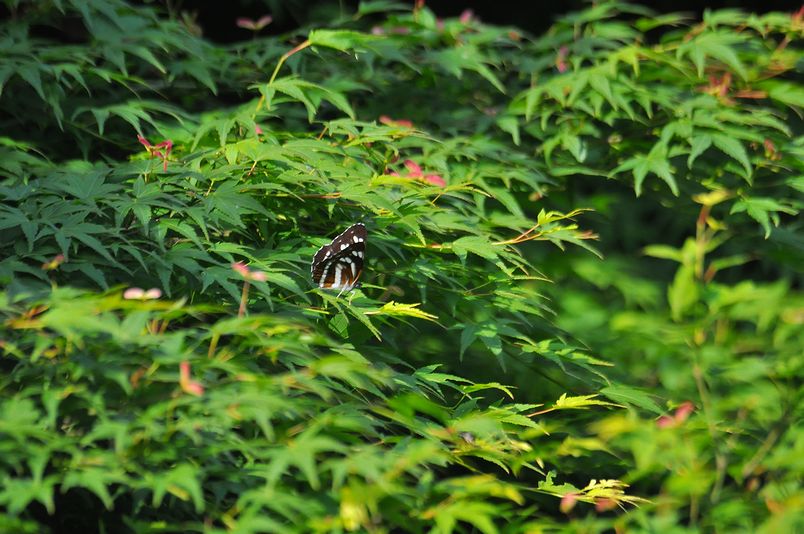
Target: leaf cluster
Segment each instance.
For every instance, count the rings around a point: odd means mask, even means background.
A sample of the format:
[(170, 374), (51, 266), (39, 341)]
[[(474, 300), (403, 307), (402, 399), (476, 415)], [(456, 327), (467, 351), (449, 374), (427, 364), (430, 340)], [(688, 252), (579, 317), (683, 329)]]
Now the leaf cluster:
[[(334, 25), (222, 46), (203, 39), (186, 14), (113, 0), (8, 2), (13, 16), (0, 27), (0, 118), (5, 136), (0, 139), (0, 413), (0, 529), (31, 532), (77, 525), (109, 531), (300, 532), (507, 532), (695, 529), (793, 531), (801, 520), (800, 455), (801, 285), (801, 159), (800, 15), (716, 11), (695, 22), (622, 2), (604, 2), (564, 17), (542, 37), (485, 24), (470, 15), (441, 21), (431, 10), (370, 1)], [(363, 287), (345, 296), (316, 289), (309, 279), (309, 258), (332, 237), (357, 220), (370, 229)], [(77, 28), (70, 38), (42, 37), (42, 27)]]

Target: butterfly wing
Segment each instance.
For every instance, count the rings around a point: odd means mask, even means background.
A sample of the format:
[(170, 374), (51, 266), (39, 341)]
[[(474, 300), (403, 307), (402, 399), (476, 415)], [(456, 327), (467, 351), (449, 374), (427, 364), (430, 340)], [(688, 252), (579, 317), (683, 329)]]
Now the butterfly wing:
[(361, 223), (357, 223), (348, 228), (342, 233), (333, 239), (331, 243), (320, 248), (313, 257), (311, 268), (312, 279), (320, 288), (348, 291), (355, 287), (362, 272), (365, 253), (365, 244), (367, 233), (365, 226)]

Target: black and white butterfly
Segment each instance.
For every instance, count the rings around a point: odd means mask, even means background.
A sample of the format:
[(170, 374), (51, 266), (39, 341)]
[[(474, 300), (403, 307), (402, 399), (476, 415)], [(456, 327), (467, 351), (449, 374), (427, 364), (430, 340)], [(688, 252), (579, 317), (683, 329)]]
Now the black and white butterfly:
[(355, 287), (363, 269), (365, 253), (365, 243), (367, 235), (366, 227), (361, 223), (356, 223), (348, 228), (329, 243), (321, 247), (314, 255), (311, 266), (312, 279), (320, 288), (338, 290), (342, 292), (349, 291)]

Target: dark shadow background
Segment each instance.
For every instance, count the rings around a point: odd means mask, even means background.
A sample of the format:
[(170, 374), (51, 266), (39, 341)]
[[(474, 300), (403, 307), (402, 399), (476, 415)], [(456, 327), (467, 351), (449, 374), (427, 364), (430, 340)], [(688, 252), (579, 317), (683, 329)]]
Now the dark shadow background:
[[(157, 2), (193, 14), (207, 38), (217, 42), (228, 43), (250, 37), (251, 31), (236, 27), (237, 17), (248, 17), (256, 20), (266, 14), (272, 14), (274, 22), (261, 33), (266, 34), (284, 33), (309, 24), (329, 24), (340, 16), (355, 13), (359, 2), (355, 0), (245, 0), (223, 1), (161, 0)], [(548, 28), (554, 20), (563, 14), (580, 9), (591, 4), (589, 0), (538, 0), (522, 1), (500, 0), (426, 0), (426, 5), (440, 17), (456, 17), (466, 9), (472, 9), (477, 17), (487, 23), (516, 26), (534, 34), (540, 34)], [(698, 20), (706, 9), (736, 8), (751, 12), (764, 13), (771, 11), (795, 12), (803, 5), (799, 0), (723, 0), (707, 1), (685, 0), (642, 0), (633, 3), (648, 7), (659, 13), (688, 12)], [(413, 6), (413, 2), (409, 0), (399, 3)]]

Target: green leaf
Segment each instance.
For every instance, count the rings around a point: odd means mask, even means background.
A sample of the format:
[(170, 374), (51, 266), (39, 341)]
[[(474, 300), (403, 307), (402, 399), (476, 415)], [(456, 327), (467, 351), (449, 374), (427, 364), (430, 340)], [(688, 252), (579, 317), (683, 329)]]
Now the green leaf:
[(153, 66), (162, 73), (167, 73), (166, 68), (162, 64), (154, 55), (149, 49), (143, 46), (136, 46), (126, 49), (131, 53), (140, 57), (145, 60)]
[(490, 503), (481, 501), (459, 500), (451, 503), (445, 503), (434, 511), (436, 515), (434, 519), (439, 532), (447, 533), (455, 531), (457, 522), (460, 521), (465, 521), (484, 534), (497, 534), (498, 531), (492, 518), (498, 514), (497, 507)]
[(317, 435), (314, 430), (309, 430), (293, 440), (285, 447), (274, 448), (267, 453), (271, 460), (267, 467), (267, 476), (268, 480), (275, 482), (283, 475), (289, 466), (295, 466), (302, 472), (311, 488), (316, 489), (320, 488), (320, 480), (318, 471), (316, 467), (316, 457), (323, 453), (344, 451), (344, 446), (335, 440), (325, 436)]
[(308, 34), (308, 39), (313, 46), (322, 46), (346, 52), (351, 49), (359, 49), (368, 43), (378, 40), (378, 37), (350, 30), (333, 30), (320, 29), (313, 30)]
[(654, 413), (661, 416), (665, 411), (654, 401), (648, 393), (631, 387), (620, 385), (613, 385), (602, 388), (599, 392), (611, 400), (619, 404), (629, 404)]
[(518, 121), (516, 117), (509, 116), (505, 116), (497, 119), (497, 125), (504, 131), (510, 134), (515, 145), (518, 146), (520, 145), (520, 134)]
[(678, 57), (689, 55), (697, 69), (698, 76), (703, 77), (707, 57), (711, 57), (724, 63), (731, 68), (741, 78), (745, 80), (748, 76), (744, 66), (736, 51), (736, 46), (742, 43), (746, 38), (740, 34), (717, 31), (703, 32), (683, 44), (678, 48)]
[(746, 172), (746, 177), (750, 177), (753, 170), (747, 153), (744, 147), (740, 141), (731, 137), (725, 135), (712, 133), (710, 136), (714, 145), (724, 153), (734, 159), (743, 166)]
[(25, 64), (17, 67), (16, 73), (28, 83), (42, 100), (47, 100), (43, 89), (39, 66), (34, 64)]
[(98, 131), (99, 135), (104, 136), (104, 127), (107, 120), (111, 112), (108, 109), (92, 108), (91, 111), (96, 121), (98, 127)]
[(699, 135), (692, 138), (691, 143), (691, 148), (687, 163), (689, 169), (691, 169), (694, 162), (704, 151), (712, 145), (712, 137), (708, 135)]
[(669, 259), (681, 263), (683, 260), (682, 252), (678, 249), (665, 245), (649, 245), (643, 248), (643, 253), (649, 256), (664, 259)]
[(759, 86), (763, 88), (768, 88), (768, 96), (772, 99), (792, 107), (804, 108), (804, 89), (798, 84), (777, 80), (768, 80)]
[(89, 490), (98, 497), (107, 510), (111, 510), (114, 505), (113, 499), (107, 488), (125, 480), (120, 474), (105, 469), (87, 468), (68, 472), (64, 479), (62, 490), (65, 492), (74, 487), (83, 487)]
[(472, 393), (478, 391), (482, 391), (490, 389), (496, 389), (501, 391), (505, 393), (510, 399), (514, 399), (514, 396), (510, 387), (501, 384), (496, 382), (490, 382), (488, 383), (480, 383), (468, 385), (461, 386), (461, 390), (467, 393)]
[(669, 187), (675, 196), (679, 195), (678, 189), (667, 154), (667, 150), (664, 145), (658, 144), (650, 152), (647, 159), (649, 170), (661, 178)]
[(404, 317), (411, 317), (437, 322), (438, 317), (419, 309), (420, 303), (407, 304), (405, 303), (398, 303), (394, 301), (390, 301), (375, 311), (367, 311), (365, 315), (380, 315)]
[(169, 493), (184, 501), (192, 501), (196, 512), (199, 513), (204, 510), (204, 501), (201, 486), (197, 478), (198, 468), (186, 463), (181, 463), (167, 472), (156, 475), (149, 476), (153, 489), (153, 502), (156, 507), (162, 503), (165, 493)]
[(771, 222), (775, 226), (779, 225), (780, 219), (778, 213), (784, 213), (794, 215), (798, 215), (798, 210), (780, 203), (774, 199), (765, 197), (744, 197), (735, 203), (731, 208), (730, 213), (738, 213), (745, 212), (752, 218), (760, 223), (765, 232), (764, 236), (766, 239), (770, 236), (771, 230)]
[(641, 195), (643, 182), (649, 172), (659, 176), (670, 188), (673, 194), (678, 196), (679, 192), (668, 157), (668, 153), (666, 145), (661, 142), (657, 142), (653, 147), (648, 155), (639, 154), (630, 158), (611, 171), (612, 176), (624, 171), (631, 170), (634, 177), (634, 189), (637, 197)]
[(695, 278), (694, 267), (689, 264), (682, 264), (677, 270), (673, 280), (668, 289), (668, 301), (670, 305), (673, 319), (679, 321), (682, 317), (692, 306), (698, 302), (699, 296), (699, 289)]
[(471, 344), (475, 341), (478, 328), (476, 325), (471, 324), (467, 324), (462, 326), (462, 330), (461, 334), (460, 345), (459, 357), (462, 362), (465, 352)]
[(496, 260), (498, 256), (493, 246), (488, 238), (480, 236), (466, 236), (455, 240), (452, 244), (452, 250), (462, 261), (466, 261), (466, 255), (470, 252), (489, 260)]
[(58, 482), (56, 476), (49, 476), (42, 480), (35, 480), (24, 478), (7, 478), (0, 493), (0, 501), (7, 509), (12, 514), (19, 514), (26, 510), (31, 502), (36, 501), (42, 504), (49, 514), (55, 513), (54, 492), (54, 488)]
[(295, 280), (283, 273), (273, 270), (267, 270), (267, 282), (271, 284), (275, 284), (294, 293), (308, 302), (309, 300), (306, 294), (299, 286)]
[(613, 403), (596, 399), (597, 395), (590, 395), (567, 397), (566, 392), (557, 399), (553, 405), (553, 409), (581, 409), (593, 406), (601, 406), (620, 407), (620, 405)]

